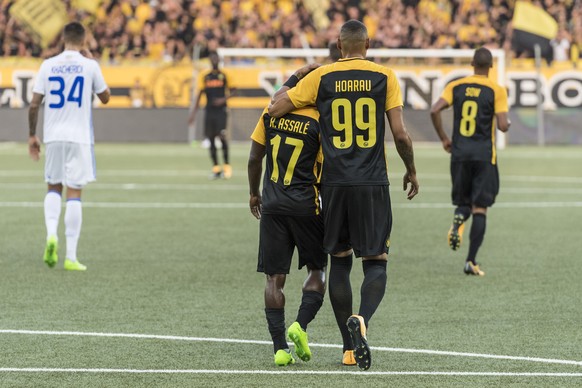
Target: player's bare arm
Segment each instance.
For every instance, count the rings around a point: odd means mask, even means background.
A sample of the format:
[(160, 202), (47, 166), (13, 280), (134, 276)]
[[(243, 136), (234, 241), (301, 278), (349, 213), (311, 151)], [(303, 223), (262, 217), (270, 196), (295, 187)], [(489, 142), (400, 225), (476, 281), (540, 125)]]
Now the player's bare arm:
[[(275, 93), (269, 106), (269, 115), (278, 118), (296, 109), (285, 90), (284, 92), (279, 93)], [(295, 78), (296, 77), (300, 80), (312, 71), (321, 65), (314, 63), (305, 66), (297, 70), (294, 74)]]
[(410, 200), (419, 193), (419, 184), (416, 176), (416, 172), (412, 142), (404, 125), (402, 111), (402, 107), (398, 106), (389, 110), (386, 113), (394, 140), (396, 148), (405, 166), (406, 170), (403, 180), (403, 189), (406, 191), (410, 183), (410, 187), (407, 194), (407, 199)]
[(295, 71), (294, 75), (300, 80), (303, 78), (312, 71), (316, 69), (321, 66), (319, 63), (311, 63), (313, 64), (308, 64), (302, 67)]
[(109, 88), (106, 89), (106, 90), (102, 92), (97, 94), (98, 97), (102, 104), (106, 105), (109, 102), (111, 94)]
[(251, 146), (248, 164), (248, 175), (250, 194), (249, 204), (251, 212), (255, 218), (260, 219), (261, 217), (261, 207), (262, 203), (260, 189), (260, 183), (262, 172), (262, 165), (266, 147), (253, 140)]
[(83, 48), (79, 50), (80, 54), (84, 56), (89, 59), (94, 59), (94, 58), (90, 50), (86, 48)]
[(290, 112), (296, 108), (288, 96), (287, 91), (273, 98), (271, 104), (269, 105), (268, 112), (270, 116), (278, 118)]
[(508, 117), (508, 112), (499, 112), (501, 113), (496, 113), (496, 120), (498, 129), (503, 132), (507, 132), (508, 131), (511, 124), (511, 122)]
[(221, 106), (225, 104), (227, 100), (236, 96), (237, 94), (237, 89), (233, 87), (232, 88), (228, 88), (228, 92), (226, 96), (224, 98), (220, 98), (215, 100), (214, 105), (219, 106)]
[(188, 125), (192, 125), (195, 121), (196, 114), (199, 108), (200, 102), (201, 97), (204, 92), (204, 90), (200, 90), (195, 100), (194, 105), (192, 108), (188, 121)]
[(33, 97), (31, 102), (30, 102), (28, 115), (29, 127), (29, 140), (28, 138), (29, 154), (34, 161), (38, 161), (40, 157), (40, 141), (36, 133), (36, 129), (38, 121), (38, 115), (41, 104), (44, 96), (38, 93), (33, 93)]
[(439, 100), (434, 103), (431, 108), (430, 114), (432, 122), (436, 132), (439, 137), (446, 152), (451, 153), (451, 148), (452, 144), (450, 139), (446, 133), (443, 128), (442, 122), (441, 111), (449, 107), (449, 105), (445, 99), (439, 97)]
[[(314, 64), (309, 64), (304, 66), (294, 72), (293, 76), (295, 76), (299, 80), (301, 79), (314, 70), (320, 66), (320, 64), (316, 63), (312, 63)], [(290, 88), (290, 87), (284, 84), (273, 96), (273, 98), (277, 97), (278, 95), (286, 93)]]

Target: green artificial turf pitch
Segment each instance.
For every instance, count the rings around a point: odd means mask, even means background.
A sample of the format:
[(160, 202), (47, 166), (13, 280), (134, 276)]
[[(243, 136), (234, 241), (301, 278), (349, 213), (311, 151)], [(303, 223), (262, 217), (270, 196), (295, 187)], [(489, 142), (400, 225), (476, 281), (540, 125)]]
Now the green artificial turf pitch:
[[(369, 337), (374, 365), (368, 372), (341, 366), (341, 341), (327, 296), (318, 317), (308, 328), (313, 355), (312, 361), (284, 368), (275, 366), (263, 309), (264, 275), (256, 273), (258, 222), (249, 214), (246, 169), (249, 144), (235, 144), (232, 148), (233, 179), (209, 182), (210, 165), (206, 149), (184, 145), (96, 145), (98, 180), (83, 191), (83, 227), (78, 249), (80, 260), (89, 267), (86, 273), (66, 273), (62, 267), (65, 237), (62, 221), (59, 229), (61, 261), (51, 270), (42, 261), (45, 233), (42, 205), (46, 187), (43, 181), (42, 164), (30, 161), (24, 144), (0, 144), (0, 386), (42, 387), (129, 386), (267, 386), (271, 387), (416, 386), (422, 387), (521, 386), (578, 386), (582, 385), (581, 283), (580, 278), (582, 199), (582, 148), (533, 148), (511, 147), (500, 152), (501, 193), (488, 215), (486, 238), (478, 257), (487, 275), (482, 279), (463, 275), (469, 228), (459, 253), (447, 247), (446, 236), (452, 217), (447, 154), (439, 147), (416, 147), (420, 195), (408, 202), (401, 187), (403, 166), (391, 144), (388, 148), (394, 221), (386, 296), (370, 324)], [(297, 312), (305, 273), (296, 271), (295, 263), (286, 285), (287, 325), (292, 323)], [(356, 308), (362, 276), (360, 261), (355, 259), (352, 280)]]

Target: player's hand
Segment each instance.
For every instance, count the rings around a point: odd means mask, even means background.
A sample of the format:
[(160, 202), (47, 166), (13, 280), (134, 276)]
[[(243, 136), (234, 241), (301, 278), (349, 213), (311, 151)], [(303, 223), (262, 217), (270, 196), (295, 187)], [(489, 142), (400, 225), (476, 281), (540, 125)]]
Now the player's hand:
[(256, 219), (260, 220), (261, 216), (262, 206), (262, 199), (260, 195), (251, 195), (249, 202), (250, 209), (252, 214)]
[(227, 100), (226, 97), (222, 97), (220, 98), (216, 98), (212, 101), (212, 105), (215, 106), (223, 106), (225, 105)]
[(88, 49), (84, 48), (80, 50), (80, 53), (87, 58), (91, 59), (95, 59), (94, 58), (92, 54)]
[(451, 153), (452, 145), (452, 143), (450, 139), (449, 138), (442, 140), (442, 145), (444, 150), (449, 153)]
[(404, 176), (403, 181), (403, 190), (406, 191), (410, 183), (410, 187), (407, 194), (407, 199), (410, 200), (416, 196), (418, 194), (419, 190), (419, 184), (415, 173), (406, 172)]
[(40, 141), (38, 137), (34, 135), (35, 136), (30, 136), (28, 140), (29, 152), (30, 157), (35, 161), (38, 161), (40, 158)]
[(309, 64), (302, 67), (296, 71), (295, 71), (294, 75), (300, 80), (312, 71), (317, 68), (321, 65), (317, 63), (311, 63), (313, 64)]

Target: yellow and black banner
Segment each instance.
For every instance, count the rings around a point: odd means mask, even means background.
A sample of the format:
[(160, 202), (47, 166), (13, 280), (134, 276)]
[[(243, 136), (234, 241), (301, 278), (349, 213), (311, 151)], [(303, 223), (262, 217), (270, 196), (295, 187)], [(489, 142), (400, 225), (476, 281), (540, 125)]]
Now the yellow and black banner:
[(514, 30), (521, 30), (550, 40), (556, 37), (558, 30), (558, 24), (552, 16), (543, 9), (527, 1), (517, 1), (515, 6), (513, 19), (512, 22)]
[(518, 56), (524, 54), (529, 57), (534, 57), (534, 49), (537, 44), (540, 48), (542, 57), (551, 62), (553, 58), (553, 51), (549, 41), (556, 37), (558, 30), (558, 24), (554, 18), (543, 9), (531, 3), (521, 0), (516, 2), (512, 23), (513, 29), (512, 46)]
[(68, 20), (65, 6), (61, 0), (18, 0), (10, 9), (11, 15), (28, 29), (33, 35), (42, 47), (47, 47), (61, 32)]
[(92, 14), (95, 14), (101, 3), (101, 0), (73, 0), (73, 3), (72, 3), (75, 8), (83, 10), (88, 12)]
[[(191, 65), (157, 66), (135, 63), (126, 65), (102, 66), (103, 75), (112, 93), (110, 103), (103, 108), (186, 108), (191, 105), (193, 96), (197, 94), (196, 81), (204, 72), (196, 73)], [(446, 84), (459, 78), (473, 73), (473, 69), (468, 66), (393, 66), (398, 77), (406, 110), (428, 110), (441, 93)], [(237, 90), (236, 95), (228, 100), (228, 106), (233, 109), (261, 109), (269, 104), (271, 96), (298, 66), (286, 66), (271, 68), (259, 66), (240, 68), (224, 68), (229, 84)], [(565, 108), (582, 108), (582, 62), (573, 68), (571, 63), (559, 63), (541, 69), (544, 104), (548, 109)], [(42, 60), (33, 59), (3, 58), (0, 62), (0, 107), (19, 108), (28, 106), (32, 97), (32, 86)], [(509, 103), (511, 107), (528, 107), (536, 105), (537, 99), (536, 76), (531, 61), (506, 69), (505, 82), (509, 92)], [(498, 80), (495, 66), (489, 77)], [(203, 98), (201, 106), (206, 106)]]

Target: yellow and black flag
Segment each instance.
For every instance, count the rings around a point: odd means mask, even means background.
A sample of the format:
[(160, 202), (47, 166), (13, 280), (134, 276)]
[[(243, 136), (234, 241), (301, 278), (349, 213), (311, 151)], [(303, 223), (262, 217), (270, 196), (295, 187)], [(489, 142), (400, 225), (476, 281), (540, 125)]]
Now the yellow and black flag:
[(47, 47), (61, 32), (67, 21), (67, 15), (65, 6), (61, 0), (17, 0), (10, 9), (11, 15), (28, 29), (43, 47)]
[(535, 44), (540, 46), (542, 57), (551, 62), (553, 55), (552, 48), (549, 42), (556, 37), (558, 30), (558, 25), (555, 19), (543, 9), (527, 1), (518, 0), (515, 5), (514, 13), (512, 21), (513, 29), (512, 45), (515, 52), (519, 55), (525, 52), (531, 54), (527, 56), (533, 56)]

